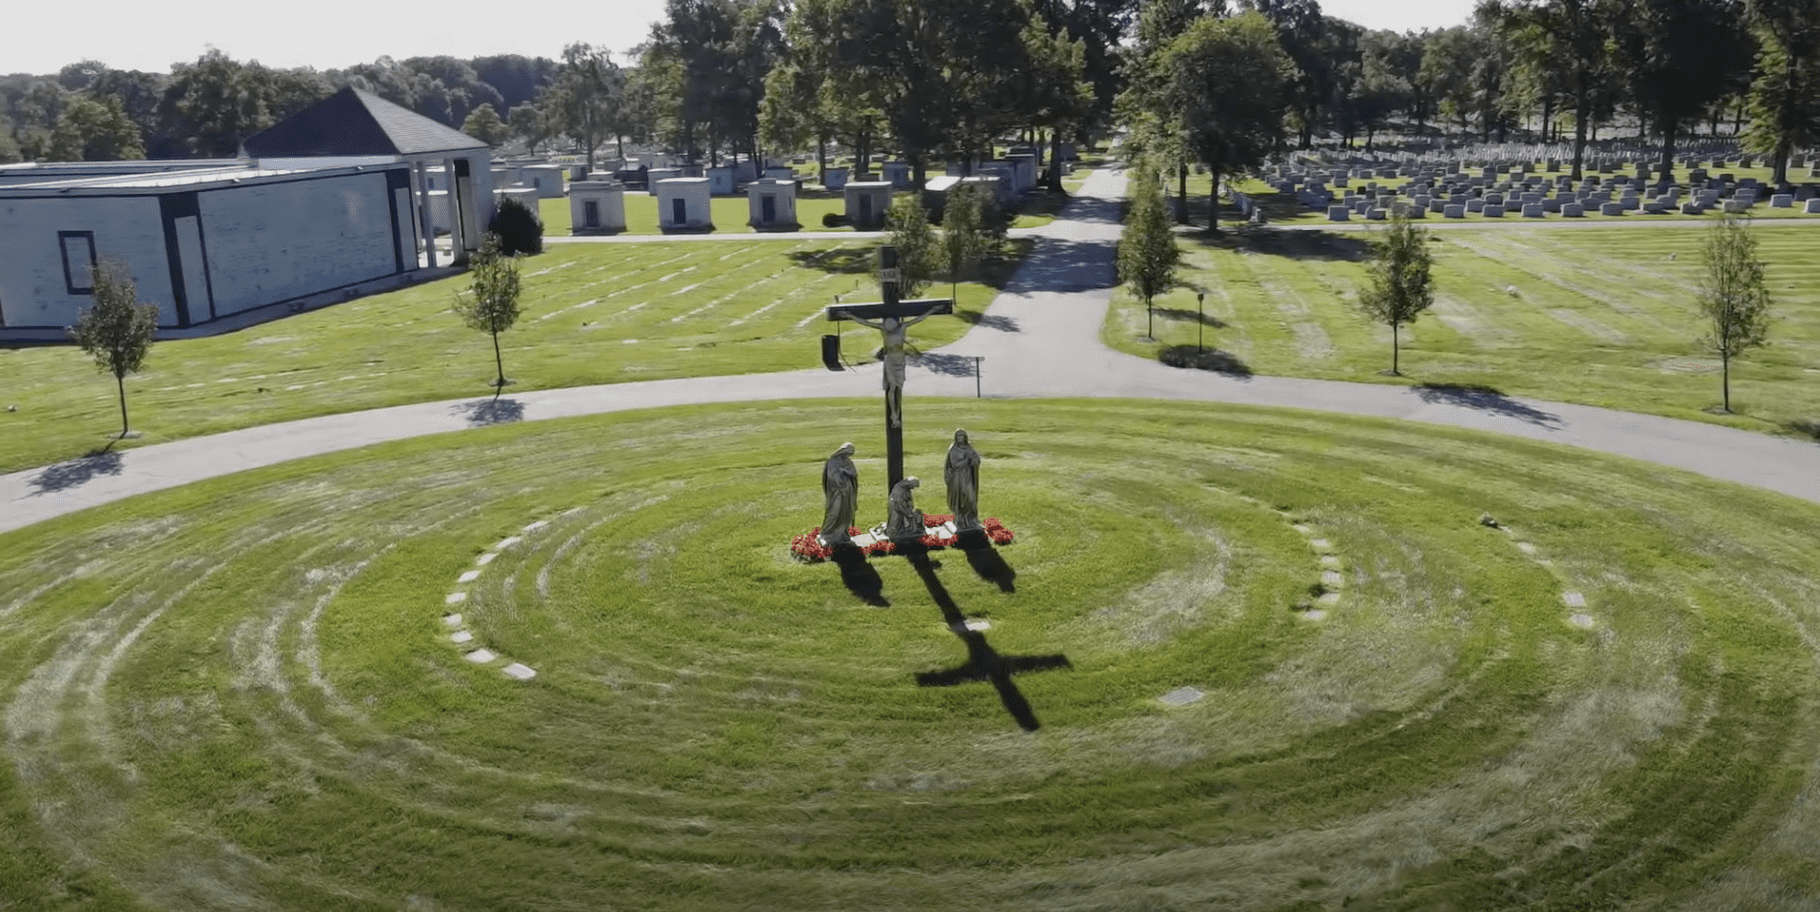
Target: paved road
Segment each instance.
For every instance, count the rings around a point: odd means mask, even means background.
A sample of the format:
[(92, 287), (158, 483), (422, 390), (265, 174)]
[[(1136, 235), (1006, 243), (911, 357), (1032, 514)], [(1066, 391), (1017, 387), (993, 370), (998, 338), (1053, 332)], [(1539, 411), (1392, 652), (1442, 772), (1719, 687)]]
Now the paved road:
[[(960, 341), (927, 354), (911, 367), (906, 398), (974, 395), (973, 358), (981, 358), (981, 383), (987, 397), (1119, 397), (1162, 398), (1316, 409), (1464, 427), (1568, 444), (1691, 470), (1711, 477), (1753, 485), (1820, 503), (1820, 446), (1708, 425), (1568, 404), (1480, 395), (1425, 392), (1398, 386), (1270, 377), (1240, 377), (1177, 369), (1107, 349), (1098, 336), (1112, 294), (1118, 201), (1125, 177), (1114, 170), (1091, 177), (1062, 219), (1031, 232), (1036, 248), (979, 323)], [(847, 372), (812, 371), (623, 384), (521, 393), (492, 404), (486, 399), (437, 402), (303, 420), (129, 450), (118, 454), (0, 476), (0, 533), (116, 499), (287, 460), (376, 443), (488, 424), (697, 403), (878, 395), (878, 365)]]

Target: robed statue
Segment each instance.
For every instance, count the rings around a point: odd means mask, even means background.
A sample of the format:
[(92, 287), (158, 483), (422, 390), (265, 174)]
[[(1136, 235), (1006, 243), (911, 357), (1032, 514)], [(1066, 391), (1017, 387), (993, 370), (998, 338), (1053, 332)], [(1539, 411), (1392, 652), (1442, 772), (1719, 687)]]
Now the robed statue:
[(888, 504), (887, 537), (893, 540), (919, 539), (925, 534), (926, 528), (923, 515), (914, 503), (914, 490), (921, 484), (917, 476), (907, 476), (896, 484), (890, 492)]
[(850, 544), (850, 529), (854, 524), (858, 492), (857, 469), (851, 458), (855, 450), (854, 444), (848, 442), (842, 444), (826, 461), (822, 476), (825, 500), (824, 518), (820, 535), (825, 545)]
[(948, 507), (954, 518), (954, 526), (957, 532), (970, 532), (983, 530), (979, 516), (978, 493), (978, 476), (981, 456), (970, 444), (967, 432), (958, 428), (954, 433), (954, 440), (947, 452), (944, 470)]

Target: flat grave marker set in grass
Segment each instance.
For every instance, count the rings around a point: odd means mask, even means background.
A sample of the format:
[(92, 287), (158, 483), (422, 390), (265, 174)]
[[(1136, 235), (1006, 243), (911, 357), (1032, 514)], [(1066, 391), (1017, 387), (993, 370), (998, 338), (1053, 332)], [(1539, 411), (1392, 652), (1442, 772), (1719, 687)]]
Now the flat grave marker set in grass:
[[(980, 428), (992, 511), (1017, 523), (1015, 547), (874, 557), (854, 567), (796, 561), (787, 542), (822, 513), (813, 440), (861, 439), (877, 430), (874, 397), (862, 400), (669, 410), (493, 427), (292, 462), (136, 498), (0, 536), (0, 881), (21, 908), (392, 910), (400, 908), (922, 909), (1191, 908), (1602, 908), (1803, 910), (1820, 891), (1820, 682), (1816, 682), (1820, 507), (1740, 487), (1539, 442), (1323, 414), (1147, 402), (917, 400), (916, 422)], [(861, 477), (883, 478), (883, 459), (859, 454)]]

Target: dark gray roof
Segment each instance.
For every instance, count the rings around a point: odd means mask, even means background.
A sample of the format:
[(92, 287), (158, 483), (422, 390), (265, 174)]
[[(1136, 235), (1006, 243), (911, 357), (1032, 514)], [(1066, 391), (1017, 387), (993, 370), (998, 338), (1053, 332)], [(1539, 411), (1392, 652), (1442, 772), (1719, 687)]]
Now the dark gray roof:
[(347, 87), (244, 141), (243, 147), (250, 157), (267, 157), (383, 155), (413, 155), (487, 148), (488, 144), (368, 93)]

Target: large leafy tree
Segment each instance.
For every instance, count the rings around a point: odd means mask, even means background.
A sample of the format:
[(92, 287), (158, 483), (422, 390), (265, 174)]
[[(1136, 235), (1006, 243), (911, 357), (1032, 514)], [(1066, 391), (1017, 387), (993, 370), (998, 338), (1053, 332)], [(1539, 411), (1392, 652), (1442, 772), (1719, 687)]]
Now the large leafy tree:
[(693, 156), (703, 147), (715, 158), (723, 146), (758, 157), (760, 115), (767, 86), (766, 77), (783, 56), (785, 8), (780, 0), (667, 0), (665, 19), (653, 24), (650, 40), (644, 49), (641, 65), (651, 71), (656, 102), (673, 128), (676, 147)]
[(1180, 134), (1183, 150), (1212, 174), (1209, 231), (1218, 231), (1218, 193), (1223, 178), (1261, 165), (1265, 158), (1283, 145), (1285, 137), (1286, 84), (1291, 65), (1279, 48), (1275, 32), (1268, 21), (1254, 12), (1223, 19), (1205, 17), (1195, 21), (1157, 56), (1148, 75), (1163, 89), (1157, 97), (1163, 107), (1151, 113)]
[(1186, 222), (1186, 185), (1190, 157), (1179, 122), (1169, 109), (1165, 96), (1167, 87), (1156, 76), (1162, 54), (1192, 23), (1203, 16), (1224, 17), (1228, 11), (1224, 0), (1147, 0), (1141, 8), (1136, 27), (1137, 41), (1127, 57), (1124, 68), (1126, 88), (1117, 101), (1121, 118), (1131, 129), (1130, 146), (1137, 155), (1174, 169), (1177, 179), (1176, 218)]
[(1743, 0), (1630, 0), (1630, 10), (1615, 19), (1615, 57), (1618, 71), (1623, 74), (1629, 96), (1649, 131), (1661, 137), (1660, 171), (1665, 179), (1672, 176), (1675, 142), (1681, 131), (1723, 96), (1733, 79), (1728, 75), (1749, 67), (1751, 44), (1743, 26)]
[(1749, 89), (1750, 130), (1746, 137), (1753, 147), (1771, 153), (1774, 163), (1774, 179), (1778, 184), (1787, 181), (1787, 160), (1795, 147), (1820, 142), (1820, 0), (1747, 0), (1749, 21), (1761, 40), (1761, 50), (1757, 62), (1758, 76)]
[(1697, 299), (1708, 329), (1702, 340), (1703, 347), (1721, 357), (1723, 408), (1729, 413), (1729, 372), (1732, 361), (1750, 349), (1766, 345), (1771, 299), (1764, 280), (1764, 270), (1747, 217), (1725, 215), (1710, 228), (1704, 247), (1706, 273), (1698, 286)]
[(81, 312), (77, 323), (68, 330), (73, 341), (92, 357), (100, 370), (110, 373), (116, 380), (122, 419), (121, 438), (130, 433), (124, 377), (141, 370), (157, 329), (157, 305), (140, 303), (136, 296), (136, 286), (123, 263), (103, 258), (92, 270), (91, 285), (95, 303)]
[(511, 131), (495, 110), (491, 104), (482, 104), (469, 113), (462, 125), (461, 131), (490, 145), (500, 145), (511, 135)]
[(1616, 0), (1487, 0), (1479, 8), (1481, 18), (1491, 24), (1503, 41), (1512, 44), (1518, 55), (1528, 57), (1535, 65), (1554, 68), (1573, 116), (1574, 130), (1571, 177), (1577, 181), (1583, 176), (1584, 155), (1590, 129), (1598, 109), (1599, 96), (1614, 79), (1611, 39), (1614, 24), (1609, 5)]
[(1367, 318), (1391, 328), (1393, 357), (1390, 375), (1399, 375), (1399, 333), (1401, 325), (1413, 322), (1433, 304), (1432, 255), (1428, 248), (1428, 232), (1401, 217), (1395, 217), (1381, 236), (1371, 239), (1375, 254), (1368, 268), (1366, 283), (1359, 290), (1358, 307)]
[(613, 128), (626, 85), (625, 75), (612, 60), (609, 51), (583, 42), (565, 46), (554, 83), (540, 102), (540, 108), (548, 119), (547, 126), (565, 133), (583, 147), (588, 170), (594, 170), (596, 149)]
[(942, 265), (941, 246), (931, 225), (918, 193), (898, 194), (886, 215), (887, 235), (886, 244), (897, 248), (900, 295), (904, 298), (914, 298), (933, 282)]
[(1278, 91), (1285, 93), (1296, 122), (1298, 147), (1305, 149), (1311, 145), (1313, 132), (1320, 127), (1331, 104), (1338, 94), (1336, 88), (1340, 75), (1339, 65), (1344, 58), (1337, 56), (1332, 27), (1317, 0), (1248, 0), (1248, 4), (1268, 21), (1275, 31), (1276, 37), (1291, 66), (1278, 83)]
[(65, 108), (51, 139), (49, 151), (50, 158), (66, 161), (104, 161), (145, 159), (146, 155), (139, 129), (126, 115), (118, 99), (108, 97), (100, 100), (80, 95)]
[(873, 116), (887, 128), (913, 169), (915, 182), (921, 187), (930, 157), (946, 148), (981, 148), (980, 143), (1026, 121), (1017, 93), (1007, 89), (1032, 74), (1024, 32), (1033, 15), (1027, 0), (801, 0), (795, 10), (792, 34), (799, 63), (814, 79), (822, 80), (827, 97), (855, 122)]

